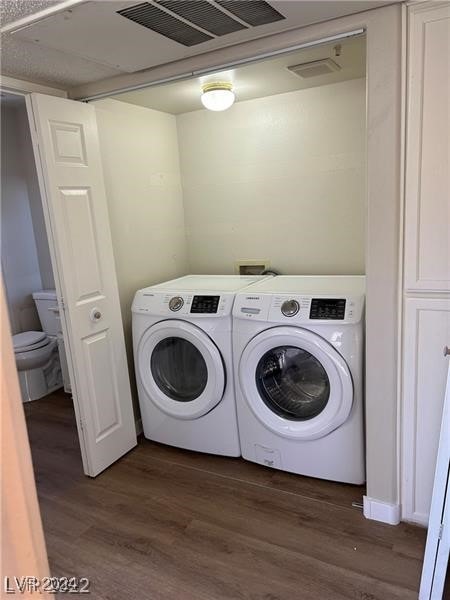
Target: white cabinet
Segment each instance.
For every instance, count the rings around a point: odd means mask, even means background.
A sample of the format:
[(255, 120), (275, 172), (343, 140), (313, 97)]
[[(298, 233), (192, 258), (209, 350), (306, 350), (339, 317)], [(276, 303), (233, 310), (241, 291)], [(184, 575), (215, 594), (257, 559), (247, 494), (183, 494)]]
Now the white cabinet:
[(445, 378), (449, 359), (444, 357), (443, 347), (450, 344), (450, 66), (450, 2), (431, 1), (408, 6), (406, 150), (404, 246), (403, 332), (402, 361), (401, 452), (401, 490), (402, 518), (426, 525), (428, 522), (445, 387)]
[(403, 475), (402, 504), (403, 518), (426, 525), (428, 521), (441, 422), (447, 371), (449, 358), (444, 356), (443, 347), (450, 344), (450, 299), (410, 297), (405, 299), (404, 325), (403, 396), (403, 460), (402, 471)]
[(407, 106), (406, 173), (405, 188), (406, 197), (405, 214), (405, 289), (419, 291), (450, 291), (450, 87), (449, 83), (450, 63), (450, 3), (428, 2), (410, 7), (409, 13), (407, 93)]

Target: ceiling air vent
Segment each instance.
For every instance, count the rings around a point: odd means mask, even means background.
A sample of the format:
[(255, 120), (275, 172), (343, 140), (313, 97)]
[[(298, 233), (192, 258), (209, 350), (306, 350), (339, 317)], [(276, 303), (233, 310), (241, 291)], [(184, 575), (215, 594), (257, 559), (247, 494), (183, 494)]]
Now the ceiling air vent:
[(186, 46), (193, 46), (205, 42), (214, 38), (191, 26), (162, 10), (146, 2), (117, 11), (118, 14), (164, 36)]
[(328, 58), (291, 66), (288, 66), (287, 69), (296, 75), (305, 78), (309, 78), (326, 75), (341, 70), (341, 67), (336, 62), (329, 58)]
[(215, 6), (211, 4), (206, 0), (158, 0), (158, 4), (162, 6), (199, 27), (217, 36), (221, 36), (241, 30), (246, 29), (246, 25), (234, 19)]
[(263, 0), (216, 0), (217, 3), (229, 12), (233, 14), (238, 18), (252, 26), (256, 26), (269, 24), (286, 18), (269, 4)]

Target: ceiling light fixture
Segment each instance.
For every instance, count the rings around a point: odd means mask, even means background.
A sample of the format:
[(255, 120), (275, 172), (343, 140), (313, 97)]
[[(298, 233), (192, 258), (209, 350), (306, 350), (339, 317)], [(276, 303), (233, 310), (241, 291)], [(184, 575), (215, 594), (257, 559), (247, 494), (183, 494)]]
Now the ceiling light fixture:
[(228, 82), (212, 82), (210, 83), (204, 84), (202, 88), (203, 92), (201, 96), (201, 102), (206, 109), (214, 111), (222, 111), (231, 107), (235, 100), (235, 95), (232, 89), (232, 84)]

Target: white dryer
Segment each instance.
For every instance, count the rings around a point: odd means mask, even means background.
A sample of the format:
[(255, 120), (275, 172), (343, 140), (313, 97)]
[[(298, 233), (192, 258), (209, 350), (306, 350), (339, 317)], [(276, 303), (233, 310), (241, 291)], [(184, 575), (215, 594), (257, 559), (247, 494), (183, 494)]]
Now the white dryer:
[(357, 484), (363, 483), (365, 479), (363, 408), (364, 303), (365, 277), (345, 277), (279, 276), (256, 284), (236, 297), (233, 312), (233, 343), (238, 420), (242, 454), (245, 459), (271, 467), (313, 477)]
[(240, 456), (240, 451), (234, 393), (232, 358), (232, 310), (236, 292), (266, 278), (257, 276), (225, 276), (191, 275), (139, 290), (136, 294), (132, 306), (134, 359), (144, 434), (148, 439), (186, 449), (230, 456)]

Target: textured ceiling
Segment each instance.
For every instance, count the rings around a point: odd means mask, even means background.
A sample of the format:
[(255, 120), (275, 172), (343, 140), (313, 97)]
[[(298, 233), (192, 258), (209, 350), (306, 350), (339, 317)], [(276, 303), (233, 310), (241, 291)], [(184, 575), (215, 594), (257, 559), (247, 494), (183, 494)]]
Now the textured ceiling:
[[(2, 73), (27, 80), (55, 86), (63, 89), (89, 82), (96, 81), (119, 74), (121, 71), (101, 65), (93, 61), (72, 55), (56, 50), (14, 39), (7, 34), (3, 34), (1, 40), (2, 46), (1, 61)], [(1, 0), (0, 5), (1, 24), (5, 25), (54, 5), (60, 4), (64, 0)]]
[(47, 8), (60, 3), (65, 0), (2, 0), (0, 6), (1, 24), (5, 25)]

